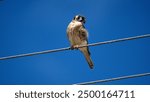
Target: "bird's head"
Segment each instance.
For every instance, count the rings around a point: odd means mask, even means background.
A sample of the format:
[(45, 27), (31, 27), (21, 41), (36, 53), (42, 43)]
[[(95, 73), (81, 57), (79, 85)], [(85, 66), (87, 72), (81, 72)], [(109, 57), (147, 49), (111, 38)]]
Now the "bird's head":
[(84, 17), (80, 15), (76, 15), (73, 20), (83, 23), (85, 23), (86, 22), (85, 17)]

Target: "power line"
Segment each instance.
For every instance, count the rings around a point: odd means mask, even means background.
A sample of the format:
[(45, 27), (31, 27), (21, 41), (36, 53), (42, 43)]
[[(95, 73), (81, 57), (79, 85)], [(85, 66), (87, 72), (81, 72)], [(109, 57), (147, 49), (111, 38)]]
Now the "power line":
[(150, 76), (150, 73), (141, 73), (143, 74), (138, 74), (132, 75), (124, 76), (113, 78), (105, 79), (93, 81), (85, 82), (74, 84), (75, 85), (87, 85), (101, 83), (113, 81), (126, 79), (133, 78), (146, 76)]
[(36, 55), (49, 53), (62, 51), (67, 50), (71, 49), (69, 48), (71, 47), (65, 47), (67, 48), (62, 48), (58, 49), (50, 50), (43, 51), (30, 53), (25, 54), (13, 55), (14, 56), (1, 57), (0, 60), (12, 59), (15, 58), (23, 57)]
[(89, 44), (88, 46), (95, 46), (100, 45), (113, 43), (118, 42), (130, 40), (134, 40), (137, 39), (150, 37), (150, 34), (144, 34), (146, 35), (132, 36), (134, 37), (123, 38), (112, 40), (101, 42)]
[[(50, 53), (62, 51), (68, 50), (72, 49), (69, 47), (65, 47), (67, 48), (62, 48), (50, 50), (36, 52), (24, 54), (13, 55), (11, 56), (1, 57), (0, 60), (3, 60), (16, 58), (30, 56), (42, 54)], [(100, 45), (113, 43), (118, 42), (124, 41), (137, 39), (150, 37), (150, 34), (146, 34), (144, 35), (136, 36), (125, 38), (118, 39), (106, 41), (100, 42), (89, 44), (86, 46), (96, 46)], [(79, 48), (83, 47), (87, 47), (85, 46), (79, 46)]]

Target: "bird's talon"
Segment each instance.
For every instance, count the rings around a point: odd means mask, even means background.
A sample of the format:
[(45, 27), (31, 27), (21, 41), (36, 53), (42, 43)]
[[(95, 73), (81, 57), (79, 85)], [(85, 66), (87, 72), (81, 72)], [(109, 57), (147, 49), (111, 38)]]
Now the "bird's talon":
[(74, 45), (73, 47), (73, 45), (69, 48), (72, 50), (80, 48), (79, 47), (79, 45)]
[(74, 48), (74, 49), (78, 49), (79, 47), (79, 45), (75, 45)]
[(70, 49), (73, 50), (74, 50), (74, 46), (71, 46)]

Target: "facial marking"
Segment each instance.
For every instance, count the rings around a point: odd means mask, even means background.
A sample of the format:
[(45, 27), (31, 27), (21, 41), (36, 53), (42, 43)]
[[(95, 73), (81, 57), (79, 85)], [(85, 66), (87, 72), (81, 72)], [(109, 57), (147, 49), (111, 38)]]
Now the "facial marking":
[(79, 17), (79, 21), (82, 21), (83, 20), (82, 17)]

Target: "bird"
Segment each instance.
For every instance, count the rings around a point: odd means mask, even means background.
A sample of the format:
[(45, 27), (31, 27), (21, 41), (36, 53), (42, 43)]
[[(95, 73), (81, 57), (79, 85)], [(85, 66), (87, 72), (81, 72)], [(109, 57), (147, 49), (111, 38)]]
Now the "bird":
[[(84, 25), (86, 21), (85, 17), (80, 15), (76, 15), (69, 24), (67, 28), (67, 35), (70, 42), (71, 47), (69, 47), (73, 50), (74, 49), (79, 49), (83, 54), (91, 70), (92, 68), (93, 70), (94, 65), (92, 60), (90, 56), (91, 55), (89, 49), (88, 45), (87, 47), (88, 43), (88, 32), (85, 27)], [(84, 47), (79, 47), (81, 46), (86, 46)]]

